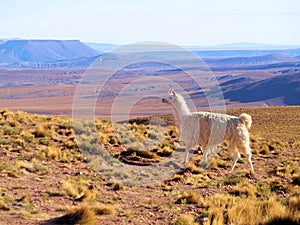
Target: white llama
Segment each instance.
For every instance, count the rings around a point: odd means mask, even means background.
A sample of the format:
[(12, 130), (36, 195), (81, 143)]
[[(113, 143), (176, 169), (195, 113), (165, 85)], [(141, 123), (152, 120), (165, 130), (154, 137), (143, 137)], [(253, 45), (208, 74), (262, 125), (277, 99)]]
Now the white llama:
[(252, 172), (254, 172), (254, 170), (251, 158), (252, 153), (249, 144), (250, 143), (248, 130), (250, 129), (252, 122), (251, 116), (244, 113), (237, 117), (219, 113), (201, 112), (191, 112), (182, 96), (173, 90), (169, 90), (169, 96), (162, 98), (162, 102), (170, 104), (178, 115), (180, 119), (180, 137), (186, 145), (185, 164), (188, 160), (188, 155), (190, 150), (200, 145), (204, 151), (205, 162), (207, 162), (209, 153), (226, 139), (229, 145), (228, 149), (233, 152), (235, 157), (233, 165), (230, 171), (231, 173), (233, 171), (240, 156), (239, 150), (243, 151), (246, 155), (248, 159)]

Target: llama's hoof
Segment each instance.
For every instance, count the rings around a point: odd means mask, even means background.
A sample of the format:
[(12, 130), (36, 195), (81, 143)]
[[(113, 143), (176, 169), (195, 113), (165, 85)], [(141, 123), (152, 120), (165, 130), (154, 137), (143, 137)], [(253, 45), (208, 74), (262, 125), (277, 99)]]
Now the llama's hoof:
[(252, 170), (250, 170), (250, 172), (246, 174), (246, 178), (247, 177), (251, 179), (256, 177), (256, 175), (254, 171)]
[(233, 171), (232, 170), (225, 172), (225, 174), (223, 175), (227, 176), (231, 175)]

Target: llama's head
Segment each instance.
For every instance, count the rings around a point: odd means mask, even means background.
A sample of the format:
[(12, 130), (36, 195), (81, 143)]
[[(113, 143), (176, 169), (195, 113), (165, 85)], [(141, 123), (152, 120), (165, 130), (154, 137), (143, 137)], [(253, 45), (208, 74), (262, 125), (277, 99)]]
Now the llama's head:
[(170, 89), (168, 92), (169, 95), (167, 97), (163, 97), (162, 100), (163, 103), (166, 103), (174, 105), (175, 102), (177, 101), (178, 95), (175, 91)]
[(169, 90), (168, 93), (169, 95), (167, 97), (163, 97), (162, 100), (163, 103), (167, 103), (171, 105), (177, 112), (178, 113), (181, 115), (185, 114), (189, 114), (190, 112), (190, 110), (187, 105), (182, 95), (181, 95), (177, 93), (173, 90)]

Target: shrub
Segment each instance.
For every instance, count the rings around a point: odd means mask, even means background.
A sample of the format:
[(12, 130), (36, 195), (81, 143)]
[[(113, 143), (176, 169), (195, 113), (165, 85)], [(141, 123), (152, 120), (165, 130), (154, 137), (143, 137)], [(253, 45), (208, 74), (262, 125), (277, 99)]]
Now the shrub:
[(169, 146), (164, 146), (163, 148), (159, 148), (157, 149), (157, 153), (159, 156), (166, 157), (170, 156), (173, 152), (174, 150)]
[(194, 217), (193, 216), (189, 214), (184, 214), (186, 215), (182, 215), (178, 217), (174, 223), (174, 225), (194, 225), (198, 224), (194, 221)]
[(201, 168), (200, 168), (192, 162), (190, 160), (190, 163), (189, 161), (185, 167), (185, 170), (191, 172), (193, 174), (201, 174), (202, 172)]
[(48, 146), (50, 147), (47, 147), (44, 151), (46, 157), (49, 158), (56, 160), (59, 160), (63, 162), (67, 162), (68, 161), (67, 158), (66, 153), (61, 151), (61, 149), (53, 146)]
[(269, 145), (268, 145), (264, 143), (261, 148), (260, 154), (266, 155), (270, 153)]
[(260, 196), (261, 194), (261, 197), (266, 198), (270, 196), (271, 192), (270, 187), (267, 183), (263, 182), (259, 182), (261, 183), (257, 183), (255, 186), (257, 191)]
[(248, 182), (247, 181), (243, 181), (233, 188), (233, 191), (231, 193), (237, 196), (254, 197), (255, 197), (256, 193), (256, 191), (255, 187)]
[(292, 178), (292, 182), (293, 184), (300, 185), (300, 174), (293, 174)]
[(89, 187), (88, 182), (79, 177), (80, 178), (70, 178), (62, 181), (62, 189), (65, 191), (66, 195), (70, 196), (72, 198), (77, 201), (89, 201), (95, 199), (97, 195), (97, 192), (93, 190), (90, 190)]
[(49, 124), (45, 123), (40, 123), (42, 124), (38, 124), (35, 129), (32, 133), (35, 137), (39, 138), (44, 137), (49, 137), (53, 138), (55, 133), (51, 126)]
[(15, 135), (19, 135), (21, 133), (22, 129), (21, 127), (13, 127), (9, 126), (5, 126), (1, 129), (3, 129), (3, 134), (6, 135), (11, 135), (9, 136)]
[(95, 211), (88, 207), (85, 206), (70, 210), (66, 213), (66, 214), (62, 216), (48, 221), (48, 224), (70, 224), (91, 225), (95, 225), (96, 223), (96, 218)]
[(177, 204), (199, 204), (203, 201), (202, 200), (198, 194), (194, 192), (184, 192), (183, 194), (179, 195), (176, 201)]
[(261, 201), (254, 199), (249, 198), (245, 199), (238, 197), (221, 194), (217, 194), (210, 197), (205, 201), (205, 205), (208, 209), (209, 214), (208, 219), (204, 224), (228, 224), (251, 225), (259, 225), (292, 224), (297, 224), (296, 222), (300, 220), (299, 205), (300, 200), (298, 196), (290, 199), (288, 207), (283, 205), (273, 197), (267, 200)]
[(113, 205), (109, 205), (99, 204), (95, 206), (94, 205), (93, 209), (97, 216), (98, 215), (107, 215), (114, 214), (116, 210), (114, 206)]
[(133, 148), (129, 148), (127, 151), (133, 155), (144, 158), (153, 159), (157, 159), (158, 157), (159, 156), (155, 153), (151, 151), (147, 150), (146, 151), (140, 150), (136, 150), (135, 148), (131, 149)]
[(220, 181), (223, 185), (235, 185), (242, 182), (244, 179), (244, 178), (240, 176), (229, 175), (227, 176)]

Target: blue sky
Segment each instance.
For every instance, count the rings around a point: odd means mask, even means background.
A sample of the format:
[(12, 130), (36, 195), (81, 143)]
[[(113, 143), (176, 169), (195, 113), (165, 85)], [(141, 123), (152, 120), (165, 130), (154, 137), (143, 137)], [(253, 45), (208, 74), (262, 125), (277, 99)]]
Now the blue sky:
[(53, 39), (78, 39), (83, 41), (122, 44), (126, 44), (141, 41), (162, 41), (182, 45), (211, 45), (236, 42), (249, 42), (296, 45), (300, 45), (300, 0), (147, 0), (69, 0), (14, 0), (6, 1), (2, 0), (0, 18), (0, 38)]

